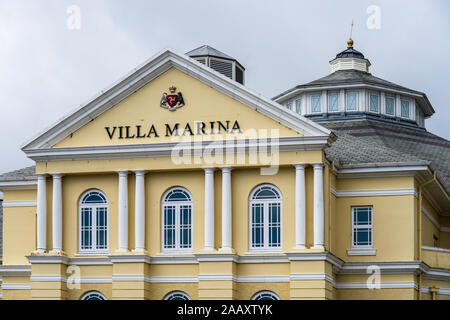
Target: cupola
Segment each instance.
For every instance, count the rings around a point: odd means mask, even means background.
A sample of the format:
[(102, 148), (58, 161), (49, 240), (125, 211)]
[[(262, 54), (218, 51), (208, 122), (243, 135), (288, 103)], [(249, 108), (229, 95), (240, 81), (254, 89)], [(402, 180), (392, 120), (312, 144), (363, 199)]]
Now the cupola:
[(370, 63), (368, 59), (366, 59), (362, 53), (353, 48), (354, 41), (350, 38), (347, 42), (347, 49), (341, 52), (336, 55), (335, 59), (331, 60), (330, 62), (332, 69), (332, 73), (339, 70), (357, 70), (365, 72), (369, 72)]
[(185, 53), (190, 57), (202, 63), (220, 73), (244, 85), (244, 75), (245, 69), (237, 60), (222, 52), (218, 50), (207, 45), (204, 45)]

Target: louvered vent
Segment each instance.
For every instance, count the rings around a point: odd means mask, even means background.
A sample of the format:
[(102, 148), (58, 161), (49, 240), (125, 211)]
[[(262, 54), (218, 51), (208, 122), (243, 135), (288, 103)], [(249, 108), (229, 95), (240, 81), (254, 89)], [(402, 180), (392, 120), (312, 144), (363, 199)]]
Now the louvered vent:
[(214, 59), (210, 59), (210, 67), (215, 70), (232, 79), (232, 64), (231, 60), (230, 62), (221, 61)]
[(196, 60), (201, 63), (204, 64), (206, 64), (206, 59), (204, 58), (197, 58), (194, 60)]

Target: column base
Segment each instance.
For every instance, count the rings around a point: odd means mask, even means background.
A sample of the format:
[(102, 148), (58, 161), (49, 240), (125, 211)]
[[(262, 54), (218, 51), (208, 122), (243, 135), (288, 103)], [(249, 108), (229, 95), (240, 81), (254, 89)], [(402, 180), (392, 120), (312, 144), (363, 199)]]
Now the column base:
[(50, 251), (49, 250), (49, 254), (56, 255), (65, 255), (65, 252), (59, 249), (55, 249)]
[(119, 253), (128, 253), (131, 252), (127, 249), (118, 249), (114, 252)]
[(132, 252), (135, 253), (147, 253), (148, 251), (142, 248), (135, 248), (137, 249), (133, 249)]
[(218, 251), (213, 247), (205, 247), (201, 250), (204, 251)]
[(304, 245), (297, 245), (292, 248), (294, 249), (306, 249), (306, 246)]
[(217, 251), (224, 253), (235, 253), (235, 250), (233, 248), (229, 247), (223, 247), (221, 248)]
[(309, 248), (313, 249), (324, 249), (324, 246), (322, 245), (315, 245)]
[(43, 249), (38, 249), (34, 251), (33, 250), (33, 254), (38, 254), (36, 255), (43, 254), (47, 253), (47, 250)]

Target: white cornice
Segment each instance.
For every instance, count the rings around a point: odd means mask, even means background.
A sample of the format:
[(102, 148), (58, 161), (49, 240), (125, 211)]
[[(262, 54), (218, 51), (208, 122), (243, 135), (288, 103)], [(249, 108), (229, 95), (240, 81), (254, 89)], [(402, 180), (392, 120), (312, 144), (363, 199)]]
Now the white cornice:
[(0, 181), (0, 190), (4, 191), (11, 190), (30, 190), (37, 189), (37, 179), (33, 180), (18, 180), (4, 181)]
[(0, 276), (24, 277), (32, 275), (31, 274), (31, 265), (0, 265)]
[(394, 196), (413, 195), (417, 196), (417, 191), (414, 189), (391, 189), (369, 190), (337, 190), (330, 186), (331, 193), (338, 197), (361, 197), (384, 196)]
[(29, 284), (23, 284), (19, 283), (9, 284), (10, 283), (6, 284), (4, 282), (1, 286), (2, 290), (31, 290), (31, 285)]
[(4, 201), (2, 204), (2, 206), (6, 208), (9, 207), (33, 207), (37, 206), (37, 201)]
[(264, 97), (257, 93), (194, 60), (183, 54), (178, 53), (170, 49), (166, 49), (150, 59), (142, 65), (108, 88), (103, 91), (87, 103), (60, 120), (53, 126), (24, 145), (22, 149), (28, 154), (30, 150), (49, 148), (115, 105), (133, 93), (170, 68), (175, 68), (195, 78), (276, 121), (306, 136), (329, 136), (331, 131), (312, 121), (305, 118), (269, 99)]
[[(248, 152), (256, 147), (261, 148), (271, 148), (273, 143), (268, 139), (253, 140), (247, 139), (236, 140), (210, 141), (195, 142), (141, 144), (102, 146), (77, 147), (63, 148), (47, 148), (28, 150), (26, 155), (33, 160), (37, 161), (80, 160), (107, 159), (137, 158), (140, 157), (156, 157), (171, 156), (174, 148), (179, 148), (184, 151), (188, 150), (193, 154), (202, 151), (217, 151), (222, 153), (233, 152), (237, 150), (241, 153)], [(280, 137), (275, 143), (279, 151), (320, 150), (327, 146), (330, 140), (328, 136), (303, 137), (299, 136), (297, 137)]]

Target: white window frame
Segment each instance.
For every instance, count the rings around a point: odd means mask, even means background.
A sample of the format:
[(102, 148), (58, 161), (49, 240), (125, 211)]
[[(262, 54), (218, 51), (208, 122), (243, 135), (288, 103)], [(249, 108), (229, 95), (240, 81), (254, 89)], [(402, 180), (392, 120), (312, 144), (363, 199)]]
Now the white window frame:
[[(313, 113), (318, 114), (323, 112), (322, 107), (322, 95), (320, 94), (311, 94), (310, 97), (310, 109), (311, 113)], [(319, 105), (320, 109), (319, 111), (313, 111), (313, 99), (314, 97), (318, 97), (319, 101)]]
[[(395, 96), (386, 94), (385, 97), (385, 107), (384, 114), (391, 117), (396, 117), (396, 100)], [(389, 114), (387, 111), (387, 99), (392, 99), (393, 101), (393, 114)]]
[(293, 110), (293, 102), (292, 101), (288, 101), (286, 104), (286, 108), (290, 110)]
[(182, 291), (172, 291), (165, 296), (163, 300), (172, 300), (170, 298), (176, 295), (179, 295), (185, 298), (185, 299), (182, 300), (192, 300), (190, 296), (184, 292)]
[[(346, 251), (348, 256), (375, 256), (377, 251), (374, 247), (374, 210), (373, 206), (367, 205), (363, 205), (359, 206), (352, 206), (351, 209), (351, 249)], [(354, 217), (354, 210), (357, 208), (371, 208), (371, 224), (369, 228), (371, 233), (371, 245), (354, 245), (354, 232), (355, 228)], [(360, 225), (356, 228), (368, 228), (369, 225)]]
[[(359, 96), (360, 92), (355, 90), (350, 90), (345, 93), (345, 111), (348, 112), (358, 112), (359, 110)], [(350, 110), (349, 108), (348, 110), (348, 95), (350, 94), (355, 94), (356, 96), (355, 100), (356, 104), (355, 109)]]
[[(180, 186), (175, 186), (168, 189), (163, 195), (161, 202), (161, 253), (180, 254), (193, 253), (194, 231), (194, 220), (193, 218), (194, 214), (193, 197), (191, 193), (185, 188)], [(175, 248), (165, 248), (164, 245), (165, 210), (165, 209), (165, 205), (176, 206), (175, 219)], [(191, 242), (189, 248), (180, 248), (180, 241), (179, 237), (180, 227), (180, 205), (190, 205), (191, 212), (190, 217), (190, 226), (191, 224), (190, 235)], [(190, 201), (182, 201), (166, 202), (165, 199), (168, 193), (176, 189), (180, 189), (187, 193), (190, 197)]]
[(272, 291), (264, 290), (266, 291), (261, 291), (256, 293), (252, 296), (250, 300), (259, 300), (258, 298), (263, 295), (269, 295), (273, 297), (274, 298), (276, 298), (272, 300), (281, 300), (279, 296), (275, 293)]
[[(282, 194), (278, 187), (272, 184), (266, 183), (268, 184), (262, 184), (255, 187), (250, 194), (249, 201), (249, 231), (248, 235), (249, 239), (249, 252), (282, 252), (283, 248), (283, 203)], [(260, 247), (253, 247), (252, 238), (252, 228), (253, 222), (252, 205), (255, 203), (260, 203), (264, 204), (264, 223), (263, 227), (264, 237), (264, 246)], [(268, 234), (269, 225), (268, 218), (269, 213), (268, 206), (269, 203), (278, 203), (280, 207), (280, 247), (269, 246), (268, 239), (269, 239)], [(262, 187), (270, 187), (276, 190), (281, 197), (278, 199), (253, 199), (254, 194)]]
[[(339, 111), (339, 100), (340, 96), (339, 92), (329, 92), (327, 96), (327, 112), (330, 113), (338, 113)], [(334, 95), (337, 97), (337, 107), (335, 111), (331, 111), (330, 108), (330, 96), (331, 96)]]
[[(82, 255), (89, 254), (109, 254), (109, 236), (110, 230), (109, 226), (110, 222), (109, 211), (109, 203), (105, 193), (98, 189), (90, 189), (82, 194), (79, 200), (78, 209), (78, 254)], [(92, 208), (92, 222), (91, 229), (92, 235), (92, 249), (82, 249), (82, 228), (81, 230), (82, 222), (82, 208)], [(96, 220), (96, 210), (99, 208), (106, 208), (106, 215), (107, 219), (106, 232), (106, 248), (98, 249), (96, 243), (96, 229), (97, 225)], [(97, 192), (101, 194), (105, 197), (107, 203), (97, 204), (82, 204), (83, 199), (90, 193)]]
[[(351, 208), (352, 220), (352, 248), (373, 248), (374, 241), (373, 232), (373, 207), (371, 206), (354, 206)], [(368, 208), (370, 209), (371, 219), (371, 224), (363, 225), (355, 225), (354, 217), (355, 215), (355, 209), (362, 209), (364, 208)], [(355, 244), (355, 242), (354, 233), (355, 229), (369, 229), (371, 234), (371, 244), (369, 245), (359, 245)]]
[[(294, 112), (296, 112), (298, 114), (302, 114), (302, 98), (300, 97), (294, 100), (295, 109)], [(297, 110), (297, 107), (299, 101), (299, 110)]]
[[(407, 119), (411, 120), (412, 118), (411, 114), (412, 108), (412, 104), (410, 99), (400, 98), (400, 114), (399, 114), (401, 118), (406, 119)], [(403, 102), (407, 102), (408, 104), (408, 117), (404, 117), (402, 114), (402, 107)]]
[(96, 291), (91, 291), (87, 292), (80, 297), (80, 300), (87, 300), (86, 298), (90, 296), (91, 295), (97, 295), (104, 299), (102, 300), (107, 300), (106, 296), (101, 293), (102, 292)]
[[(369, 90), (369, 95), (368, 93), (369, 99), (368, 110), (370, 113), (379, 114), (381, 113), (381, 99), (379, 94), (375, 92), (370, 92)], [(377, 110), (376, 112), (371, 110), (371, 96), (377, 96), (378, 100)]]

